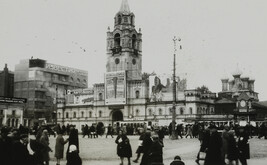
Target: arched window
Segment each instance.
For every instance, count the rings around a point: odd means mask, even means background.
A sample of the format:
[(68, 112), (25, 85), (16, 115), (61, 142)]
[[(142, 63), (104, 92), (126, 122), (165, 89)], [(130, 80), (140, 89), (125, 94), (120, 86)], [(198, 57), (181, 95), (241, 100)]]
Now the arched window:
[(69, 114), (70, 113), (66, 112), (66, 118), (69, 118)]
[(139, 116), (139, 111), (140, 110), (136, 109), (136, 116)]
[(76, 112), (73, 112), (73, 118), (76, 118)]
[(136, 41), (136, 35), (134, 33), (132, 36), (132, 48), (135, 49)]
[(59, 111), (58, 116), (58, 118), (61, 118), (61, 113)]
[(90, 110), (89, 112), (89, 118), (93, 117), (92, 116), (92, 112)]
[(81, 114), (81, 118), (85, 117), (84, 116), (84, 112), (82, 110)]
[(192, 114), (193, 114), (193, 110), (191, 106), (189, 109), (189, 113)]
[(118, 17), (118, 24), (121, 24), (122, 18), (120, 14)]
[(184, 113), (184, 112), (183, 108), (180, 108), (180, 114), (183, 115)]
[(101, 93), (99, 93), (99, 100), (102, 101), (103, 99), (103, 94)]
[(99, 111), (99, 117), (102, 117), (102, 111)]
[(118, 33), (116, 33), (114, 37), (114, 41), (115, 45), (113, 46), (117, 47), (120, 47), (120, 34)]
[(159, 111), (159, 115), (162, 115), (162, 109), (160, 107)]
[(152, 116), (152, 110), (150, 108), (148, 111), (148, 115), (151, 116)]
[(197, 114), (201, 114), (200, 108), (198, 106), (197, 110)]
[(137, 90), (135, 93), (135, 98), (139, 98), (140, 96), (140, 92)]

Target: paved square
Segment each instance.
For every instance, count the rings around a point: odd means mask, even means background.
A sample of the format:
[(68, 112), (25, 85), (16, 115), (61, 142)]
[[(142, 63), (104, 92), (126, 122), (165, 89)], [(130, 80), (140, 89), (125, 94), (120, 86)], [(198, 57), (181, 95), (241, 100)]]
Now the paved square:
[[(116, 136), (113, 138), (110, 137), (106, 138), (104, 136), (94, 139), (82, 138), (82, 136), (79, 136), (80, 152), (80, 156), (83, 161), (83, 165), (118, 165), (120, 162), (119, 158), (116, 153), (116, 145), (115, 140)], [(180, 155), (183, 161), (188, 165), (195, 165), (196, 155), (199, 149), (199, 141), (196, 139), (188, 139), (170, 140), (167, 135), (164, 140), (163, 156), (165, 165), (169, 165), (173, 159), (175, 155)], [(267, 140), (254, 138), (250, 140), (250, 149), (251, 159), (247, 161), (249, 165), (265, 165), (267, 161)], [(130, 141), (132, 148), (133, 154), (132, 161), (136, 156), (135, 152), (138, 145), (138, 140), (139, 136), (129, 136)], [(54, 151), (55, 143), (55, 138), (51, 136), (50, 139), (50, 146)], [(50, 152), (51, 164), (56, 164), (54, 156), (54, 152)], [(61, 164), (66, 164), (65, 156), (64, 154), (64, 158)], [(65, 151), (66, 149), (68, 144), (65, 144)], [(68, 136), (64, 136), (65, 140)], [(133, 164), (140, 164), (138, 163), (132, 163)]]

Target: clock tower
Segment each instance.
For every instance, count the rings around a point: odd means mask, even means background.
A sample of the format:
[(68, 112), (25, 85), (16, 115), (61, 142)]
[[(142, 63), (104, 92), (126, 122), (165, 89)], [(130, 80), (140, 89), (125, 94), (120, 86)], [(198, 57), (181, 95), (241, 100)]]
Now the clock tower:
[(135, 16), (130, 10), (127, 0), (123, 0), (119, 12), (115, 15), (114, 22), (114, 29), (112, 32), (108, 27), (107, 38), (107, 57), (106, 72), (126, 71), (127, 80), (141, 80), (142, 76), (141, 77), (142, 69), (142, 38), (141, 29), (137, 32), (135, 28)]

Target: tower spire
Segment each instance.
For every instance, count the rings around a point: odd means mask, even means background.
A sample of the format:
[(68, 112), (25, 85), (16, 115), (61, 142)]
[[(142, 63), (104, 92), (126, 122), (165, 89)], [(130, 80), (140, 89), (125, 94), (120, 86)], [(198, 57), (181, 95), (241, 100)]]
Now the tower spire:
[(121, 7), (120, 6), (120, 11), (118, 12), (125, 13), (130, 13), (130, 8), (129, 7), (128, 0), (122, 0)]

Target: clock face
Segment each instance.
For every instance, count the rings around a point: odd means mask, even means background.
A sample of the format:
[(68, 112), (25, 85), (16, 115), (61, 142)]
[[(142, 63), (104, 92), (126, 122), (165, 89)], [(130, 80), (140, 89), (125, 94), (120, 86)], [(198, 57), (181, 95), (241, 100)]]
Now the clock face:
[(246, 105), (246, 103), (243, 99), (240, 103), (241, 107), (245, 107)]

